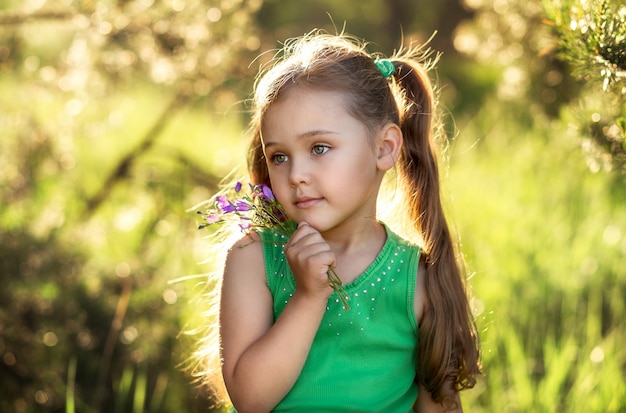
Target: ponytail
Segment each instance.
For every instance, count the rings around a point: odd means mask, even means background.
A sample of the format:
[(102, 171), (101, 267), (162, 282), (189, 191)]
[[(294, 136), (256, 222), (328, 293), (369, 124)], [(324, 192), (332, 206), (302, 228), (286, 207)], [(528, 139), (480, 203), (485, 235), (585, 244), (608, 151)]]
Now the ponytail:
[(439, 172), (434, 140), (435, 116), (435, 95), (426, 69), (413, 61), (397, 59), (394, 63), (397, 69), (394, 78), (402, 93), (405, 104), (404, 111), (400, 111), (400, 126), (405, 140), (399, 161), (398, 172), (406, 197), (406, 205), (411, 221), (423, 240), (423, 252), (422, 263), (426, 268), (425, 283), (427, 300), (425, 313), (420, 326), (420, 341), (417, 374), (418, 381), (429, 391), (434, 401), (447, 405), (456, 404), (456, 393), (462, 389), (474, 387), (475, 375), (480, 373), (478, 336), (469, 305), (460, 258), (447, 223), (440, 198)]

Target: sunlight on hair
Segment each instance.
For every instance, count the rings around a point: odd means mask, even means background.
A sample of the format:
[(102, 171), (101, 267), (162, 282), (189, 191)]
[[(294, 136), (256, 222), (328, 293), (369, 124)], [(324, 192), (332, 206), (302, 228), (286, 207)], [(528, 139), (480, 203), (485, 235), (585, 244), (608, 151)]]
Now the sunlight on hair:
[(392, 230), (402, 237), (418, 245), (423, 246), (423, 238), (415, 229), (414, 223), (410, 222), (406, 213), (397, 213), (406, 207), (406, 199), (403, 193), (395, 168), (392, 168), (386, 175), (380, 189), (379, 196), (377, 202), (377, 219), (385, 223)]

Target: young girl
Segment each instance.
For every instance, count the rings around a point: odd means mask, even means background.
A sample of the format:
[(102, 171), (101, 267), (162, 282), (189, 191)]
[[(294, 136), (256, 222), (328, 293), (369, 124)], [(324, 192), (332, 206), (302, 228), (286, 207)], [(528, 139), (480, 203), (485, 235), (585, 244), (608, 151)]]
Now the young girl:
[[(228, 396), (237, 412), (401, 412), (462, 411), (458, 391), (473, 387), (479, 368), (479, 344), (454, 243), (442, 209), (435, 146), (435, 98), (423, 60), (428, 56), (420, 50), (403, 51), (391, 59), (378, 59), (365, 52), (365, 45), (345, 35), (334, 36), (317, 32), (288, 42), (273, 66), (260, 77), (255, 87), (252, 138), (249, 155), (250, 183), (269, 186), (289, 218), (298, 224), (292, 235), (261, 228), (242, 237), (227, 253), (221, 290), (220, 327), (222, 373)], [(404, 216), (403, 238), (376, 217), (379, 192), (387, 171), (396, 173), (390, 189), (405, 202), (392, 210), (396, 218)], [(332, 270), (341, 278), (348, 300), (345, 306), (329, 283), (328, 273)]]

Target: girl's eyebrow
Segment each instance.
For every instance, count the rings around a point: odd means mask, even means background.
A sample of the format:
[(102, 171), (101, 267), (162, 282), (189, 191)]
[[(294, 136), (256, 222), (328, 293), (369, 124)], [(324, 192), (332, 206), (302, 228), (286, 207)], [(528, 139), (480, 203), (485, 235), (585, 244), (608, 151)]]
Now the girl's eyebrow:
[[(320, 129), (317, 129), (309, 131), (297, 135), (297, 138), (301, 139), (314, 137), (322, 135), (335, 135), (339, 133), (333, 131)], [(280, 144), (274, 141), (270, 140), (264, 140), (263, 145), (265, 147), (269, 147)]]

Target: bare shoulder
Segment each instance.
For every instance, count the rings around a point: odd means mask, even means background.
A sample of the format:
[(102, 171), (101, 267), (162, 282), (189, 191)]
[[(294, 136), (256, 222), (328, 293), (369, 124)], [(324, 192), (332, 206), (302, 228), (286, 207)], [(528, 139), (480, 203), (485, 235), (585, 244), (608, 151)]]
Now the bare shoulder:
[(261, 241), (258, 235), (254, 233), (250, 233), (237, 240), (229, 250), (227, 254), (225, 273), (233, 267), (237, 268), (240, 266), (254, 265), (263, 264), (259, 267), (262, 271), (264, 267), (263, 253)]
[(262, 243), (256, 234), (250, 234), (237, 241), (228, 252), (223, 276), (220, 305), (220, 331), (222, 342), (225, 367), (229, 367), (231, 361), (236, 360), (244, 349), (261, 336), (270, 328), (273, 321), (273, 299), (266, 282)]
[(425, 279), (426, 275), (425, 264), (420, 260), (418, 267), (416, 279), (416, 285), (414, 303), (416, 318), (419, 324), (421, 324), (428, 301), (428, 299), (425, 284)]
[(223, 301), (230, 299), (231, 293), (242, 298), (246, 298), (248, 294), (253, 295), (250, 299), (267, 289), (265, 278), (265, 265), (264, 261), (262, 243), (257, 234), (252, 233), (237, 240), (229, 250), (227, 254), (224, 270), (222, 289)]

